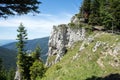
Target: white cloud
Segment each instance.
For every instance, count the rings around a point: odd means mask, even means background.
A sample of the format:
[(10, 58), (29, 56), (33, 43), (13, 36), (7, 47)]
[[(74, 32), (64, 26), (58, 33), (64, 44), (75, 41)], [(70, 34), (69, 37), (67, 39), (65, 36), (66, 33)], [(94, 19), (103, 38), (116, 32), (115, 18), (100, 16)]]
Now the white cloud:
[(5, 20), (1, 19), (3, 20), (0, 20), (0, 26), (9, 27), (18, 27), (21, 22), (23, 23), (25, 27), (31, 28), (42, 27), (50, 27), (54, 25), (57, 25), (63, 23), (68, 23), (71, 16), (71, 14), (65, 13), (55, 16), (50, 14), (40, 14), (37, 16), (28, 15), (26, 16), (22, 16), (12, 17), (14, 18), (11, 17)]
[[(10, 17), (9, 18), (5, 20), (6, 19), (0, 19), (0, 27), (6, 27), (8, 31), (10, 31), (12, 27), (13, 28), (16, 29), (19, 25), (21, 23), (21, 21), (26, 28), (27, 28), (28, 34), (29, 39), (38, 38), (42, 37), (49, 36), (53, 25), (56, 25), (68, 23), (70, 20), (70, 18), (74, 15), (67, 13), (63, 13), (55, 15), (47, 14), (41, 14), (34, 16), (30, 15), (30, 14), (25, 16), (24, 14), (24, 16), (20, 16)], [(12, 29), (12, 32), (11, 37), (8, 37), (8, 34), (4, 35), (6, 34), (3, 34), (7, 32), (5, 31), (6, 32), (2, 31), (3, 36), (0, 35), (1, 40), (3, 38), (5, 39), (10, 38), (14, 39), (16, 35), (16, 30), (13, 31)]]

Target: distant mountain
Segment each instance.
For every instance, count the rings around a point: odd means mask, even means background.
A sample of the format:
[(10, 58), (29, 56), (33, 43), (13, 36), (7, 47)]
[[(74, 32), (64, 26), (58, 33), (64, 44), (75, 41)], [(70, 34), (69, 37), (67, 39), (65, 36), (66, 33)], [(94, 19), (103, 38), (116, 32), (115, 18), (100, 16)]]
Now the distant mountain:
[[(41, 54), (42, 52), (41, 56), (44, 61), (44, 63), (47, 57), (46, 52), (47, 54), (48, 48), (48, 43), (49, 37), (43, 37), (45, 38), (41, 38), (30, 40), (28, 40), (26, 46), (25, 45), (25, 50), (29, 50), (33, 51), (36, 47), (38, 45), (40, 45), (41, 49)], [(12, 50), (17, 51), (16, 44), (16, 42), (14, 42), (7, 44), (2, 46), (2, 47)]]
[(3, 63), (5, 67), (6, 69), (7, 67), (7, 69), (12, 67), (15, 68), (16, 66), (16, 55), (17, 57), (16, 51), (7, 49), (2, 47), (0, 47), (0, 58), (2, 58)]
[(16, 41), (14, 40), (0, 40), (0, 46), (2, 46), (9, 43), (14, 42)]

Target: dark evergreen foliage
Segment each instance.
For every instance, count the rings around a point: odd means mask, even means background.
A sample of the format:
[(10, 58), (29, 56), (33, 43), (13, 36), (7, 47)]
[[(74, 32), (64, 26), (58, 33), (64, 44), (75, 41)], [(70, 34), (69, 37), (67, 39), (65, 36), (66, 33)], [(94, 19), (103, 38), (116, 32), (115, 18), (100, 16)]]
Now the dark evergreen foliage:
[(32, 58), (35, 60), (39, 60), (39, 58), (41, 58), (40, 54), (41, 56), (41, 50), (40, 46), (37, 46), (35, 50), (32, 54)]
[(7, 73), (7, 80), (14, 80), (15, 74), (15, 69), (11, 68)]
[(39, 4), (42, 3), (37, 0), (0, 0), (0, 17), (4, 17), (5, 18), (11, 15), (21, 15), (31, 13), (29, 12), (35, 13), (39, 13), (38, 6), (39, 8)]
[(30, 68), (31, 80), (36, 80), (37, 77), (42, 78), (45, 72), (45, 69), (43, 63), (39, 60), (35, 60), (35, 61), (31, 67)]
[(21, 79), (26, 79), (26, 74), (28, 73), (25, 72), (26, 66), (25, 62), (26, 64), (26, 55), (25, 57), (26, 54), (24, 50), (24, 48), (27, 38), (27, 34), (25, 28), (22, 24), (23, 23), (21, 23), (17, 31), (18, 31), (17, 39), (18, 41), (17, 46), (18, 50), (18, 54), (17, 59), (18, 57), (17, 63), (20, 74), (21, 77), (22, 75)]
[(0, 57), (0, 80), (7, 80), (6, 75), (5, 69), (3, 69), (2, 63), (2, 59)]
[[(17, 31), (18, 31), (19, 34), (17, 36), (18, 44), (17, 42), (18, 53), (18, 57), (17, 55), (18, 59), (17, 64), (19, 72), (20, 72), (21, 79), (24, 80), (32, 80), (30, 79), (34, 80), (36, 80), (30, 77), (33, 77), (35, 75), (35, 77), (39, 76), (40, 78), (42, 74), (43, 76), (43, 71), (41, 71), (45, 69), (44, 68), (42, 60), (40, 58), (41, 50), (39, 46), (36, 47), (35, 51), (28, 54), (26, 53), (24, 49), (26, 42), (27, 38), (27, 34), (25, 28), (21, 23), (20, 25)], [(31, 76), (31, 74), (32, 70), (35, 74), (36, 72), (36, 74), (33, 75), (33, 72)], [(36, 62), (38, 62), (37, 65), (37, 66), (36, 67)], [(41, 65), (38, 66), (39, 63)]]
[(88, 23), (89, 16), (90, 12), (90, 8), (91, 0), (84, 0), (82, 6), (80, 10), (81, 10), (81, 14), (83, 15), (85, 19), (85, 23)]
[[(92, 25), (101, 25), (105, 27), (105, 29), (107, 29), (111, 30), (112, 29), (117, 30), (119, 29), (120, 31), (120, 7), (119, 3), (120, 5), (120, 0), (84, 0), (80, 10), (81, 10), (80, 14), (82, 15), (83, 12), (83, 15), (86, 15), (87, 12), (87, 17), (86, 19), (86, 16), (83, 16), (85, 20), (85, 21), (86, 22)], [(88, 21), (86, 21), (86, 20), (88, 17)]]
[(100, 21), (99, 23), (100, 19), (100, 12), (99, 14), (100, 5), (99, 0), (93, 0), (92, 2), (91, 0), (90, 12), (89, 23), (95, 25), (99, 25)]

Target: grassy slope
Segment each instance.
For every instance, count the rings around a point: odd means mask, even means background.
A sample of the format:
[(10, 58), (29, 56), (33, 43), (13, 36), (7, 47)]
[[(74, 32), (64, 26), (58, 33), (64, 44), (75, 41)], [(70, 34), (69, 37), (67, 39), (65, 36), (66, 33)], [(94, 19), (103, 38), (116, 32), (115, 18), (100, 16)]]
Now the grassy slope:
[[(120, 35), (116, 35), (107, 33), (104, 34), (103, 34), (95, 38), (95, 40), (91, 43), (89, 44), (91, 45), (86, 46), (85, 49), (80, 52), (79, 53), (79, 49), (80, 47), (82, 42), (79, 42), (75, 43), (74, 48), (72, 49), (68, 49), (68, 50), (67, 54), (63, 57), (61, 61), (54, 65), (49, 68), (45, 74), (45, 77), (42, 78), (42, 80), (84, 80), (93, 76), (103, 77), (112, 73), (120, 73), (120, 67), (118, 66), (119, 67), (114, 67), (109, 64), (109, 62), (114, 62), (113, 57), (108, 54), (105, 58), (102, 59), (102, 61), (104, 65), (104, 67), (102, 67), (97, 63), (98, 59), (102, 56), (106, 56), (99, 53), (102, 51), (103, 51), (103, 47), (99, 47), (97, 51), (95, 52), (96, 53), (92, 52), (92, 49), (97, 41), (99, 41), (108, 42), (110, 46), (114, 44), (115, 43), (116, 43), (120, 42)], [(77, 59), (73, 60), (73, 56), (75, 56), (77, 52), (80, 55)], [(120, 55), (118, 55), (119, 60), (120, 62)], [(118, 39), (118, 41), (115, 40)]]

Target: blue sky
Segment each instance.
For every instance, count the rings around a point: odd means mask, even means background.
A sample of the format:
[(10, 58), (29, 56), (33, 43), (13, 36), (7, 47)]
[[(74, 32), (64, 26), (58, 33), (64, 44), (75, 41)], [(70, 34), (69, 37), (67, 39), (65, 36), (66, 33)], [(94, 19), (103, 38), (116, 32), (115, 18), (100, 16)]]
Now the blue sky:
[(50, 31), (51, 33), (52, 27), (53, 25), (66, 24), (70, 22), (71, 17), (75, 14), (79, 12), (79, 8), (82, 1), (83, 0), (39, 0), (43, 3), (40, 5), (39, 4), (39, 9), (41, 13), (34, 16), (31, 14), (19, 16), (9, 16), (8, 19), (6, 19), (0, 18), (0, 39), (16, 39), (17, 31), (16, 31), (20, 23), (22, 22), (24, 26), (25, 26), (27, 30), (29, 40), (30, 39), (39, 38), (43, 37), (50, 36)]

